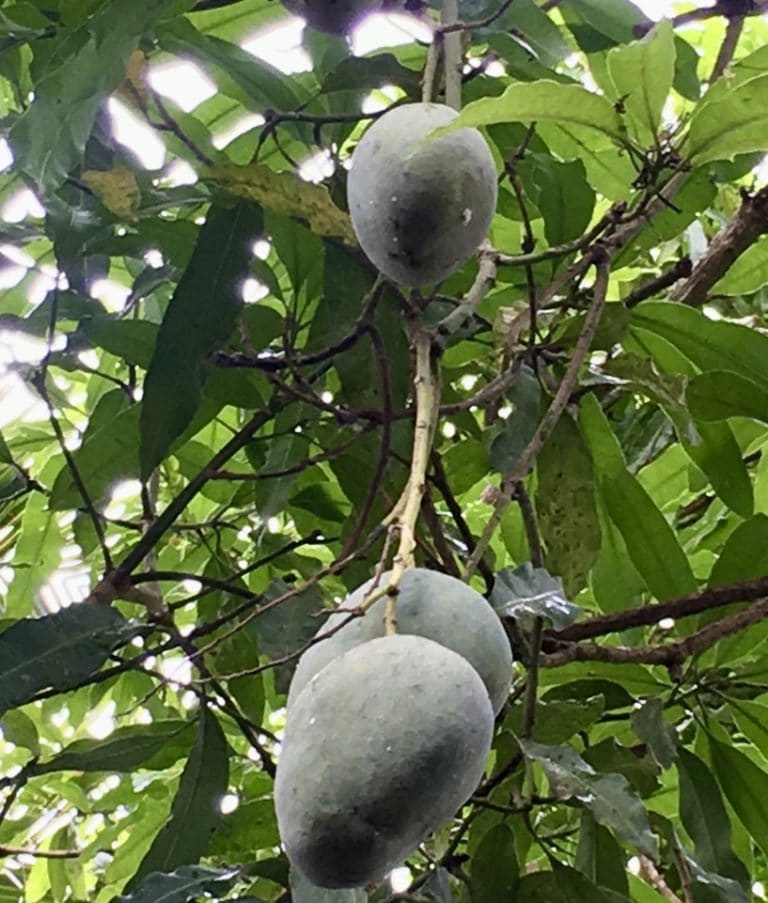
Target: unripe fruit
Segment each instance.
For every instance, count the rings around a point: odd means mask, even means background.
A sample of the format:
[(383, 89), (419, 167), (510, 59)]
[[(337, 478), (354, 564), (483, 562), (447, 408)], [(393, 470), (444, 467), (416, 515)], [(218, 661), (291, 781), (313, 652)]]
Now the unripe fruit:
[(456, 271), (471, 257), (486, 236), (496, 206), (497, 194), (496, 170), (488, 144), (476, 128), (464, 128), (431, 141), (423, 139), (436, 128), (450, 124), (458, 114), (445, 104), (417, 103), (395, 107), (379, 119), (365, 134), (353, 154), (348, 180), (348, 201), (353, 227), (362, 249), (383, 275), (413, 288), (438, 283)]
[(367, 14), (377, 11), (382, 5), (381, 0), (281, 0), (284, 6), (292, 13), (305, 19), (310, 26), (320, 31), (338, 35), (347, 35)]
[(461, 656), (423, 637), (397, 635), (376, 639), (353, 648), (330, 663), (308, 682), (290, 709), (275, 781), (275, 802), (280, 835), (290, 861), (317, 886), (338, 888), (359, 886), (383, 878), (387, 871), (401, 863), (427, 836), (451, 818), (477, 787), (489, 752), (493, 730), (493, 714), (487, 692), (476, 671)]
[[(476, 669), (486, 686), (495, 714), (499, 711), (508, 695), (512, 669), (512, 655), (508, 639), (500, 620), (491, 606), (480, 594), (460, 580), (438, 572), (420, 568), (410, 568), (402, 576), (396, 607), (398, 633), (422, 636), (439, 643), (464, 657)], [(300, 659), (290, 687), (288, 701), (289, 706), (307, 682), (330, 661), (350, 648), (384, 634), (384, 613), (386, 598), (378, 599), (363, 617), (350, 619), (349, 612), (362, 604), (371, 584), (371, 580), (350, 594), (340, 605), (341, 611), (331, 614), (315, 635), (330, 633), (329, 637), (310, 647)], [(389, 578), (388, 572), (380, 577), (378, 586), (386, 586)], [(349, 621), (345, 626), (333, 632), (343, 621)]]

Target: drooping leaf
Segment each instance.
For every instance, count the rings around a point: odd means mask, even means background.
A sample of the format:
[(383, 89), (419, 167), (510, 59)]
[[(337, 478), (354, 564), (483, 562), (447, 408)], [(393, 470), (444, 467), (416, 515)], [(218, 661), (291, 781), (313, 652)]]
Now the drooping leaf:
[(42, 493), (35, 493), (29, 496), (21, 517), (21, 528), (15, 545), (14, 564), (14, 577), (6, 595), (4, 612), (6, 616), (19, 617), (30, 614), (34, 609), (36, 596), (41, 586), (58, 565), (64, 538), (46, 498)]
[(702, 760), (687, 750), (680, 749), (677, 765), (680, 782), (680, 815), (683, 825), (694, 843), (696, 861), (707, 871), (734, 879), (743, 886), (748, 886), (749, 876), (744, 866), (734, 854), (731, 844), (731, 829), (727, 813), (717, 783)]
[(491, 602), (500, 614), (526, 622), (537, 617), (543, 617), (549, 621), (557, 628), (568, 627), (579, 615), (582, 610), (567, 599), (560, 579), (552, 577), (545, 569), (535, 568), (529, 563), (514, 569), (505, 569), (497, 574), (491, 596)]
[(615, 438), (606, 417), (594, 396), (590, 394), (583, 399), (580, 411), (581, 426), (586, 440), (591, 450), (596, 473), (603, 475), (599, 482), (600, 493), (611, 519), (621, 533), (633, 563), (653, 593), (660, 599), (672, 598), (694, 591), (696, 584), (689, 562), (671, 526), (637, 478), (622, 466)]
[(140, 421), (140, 462), (142, 476), (146, 478), (165, 456), (174, 442), (186, 429), (197, 410), (205, 377), (206, 357), (226, 341), (234, 330), (237, 316), (242, 306), (241, 284), (247, 274), (254, 240), (260, 236), (262, 225), (261, 209), (242, 201), (234, 210), (213, 206), (200, 233), (192, 258), (174, 294), (161, 325), (154, 354), (145, 380)]
[(628, 887), (626, 871), (624, 865), (625, 853), (609, 830), (598, 823), (590, 810), (586, 809), (582, 811), (579, 830), (578, 843), (574, 864), (576, 868), (597, 885), (628, 897)]
[(526, 757), (541, 763), (549, 779), (554, 793), (561, 799), (575, 798), (590, 810), (598, 823), (614, 831), (641, 851), (652, 857), (657, 856), (658, 842), (651, 829), (646, 811), (640, 801), (631, 793), (626, 777), (616, 774), (599, 774), (570, 747), (545, 745), (521, 740), (520, 745)]
[(753, 487), (739, 445), (729, 424), (720, 422), (701, 422), (696, 425), (700, 438), (699, 444), (683, 443), (686, 452), (707, 477), (718, 495), (731, 509), (744, 518), (752, 515), (754, 506)]
[[(550, 701), (540, 700), (537, 705), (536, 716), (532, 738), (538, 742), (551, 745), (562, 744), (578, 733), (586, 730), (600, 719), (605, 709), (605, 698), (601, 695), (594, 695), (583, 700), (554, 700)], [(505, 728), (517, 734), (522, 734), (524, 718), (524, 707), (518, 704), (510, 711), (505, 720)]]
[(674, 729), (664, 718), (663, 709), (663, 701), (658, 695), (645, 700), (638, 708), (634, 709), (631, 715), (632, 728), (640, 739), (647, 744), (655, 760), (661, 768), (669, 768), (677, 758), (678, 754)]
[(131, 892), (116, 898), (115, 903), (188, 903), (199, 898), (203, 895), (224, 893), (234, 885), (240, 873), (238, 869), (214, 869), (197, 866), (185, 866), (169, 873), (152, 873)]
[(734, 746), (725, 744), (708, 735), (708, 742), (716, 775), (724, 794), (739, 819), (757, 844), (764, 852), (768, 851), (768, 774), (749, 757)]
[(132, 890), (147, 876), (154, 872), (169, 872), (183, 865), (195, 864), (207, 849), (211, 834), (221, 819), (219, 803), (227, 788), (229, 769), (229, 751), (226, 739), (216, 717), (203, 707), (200, 714), (197, 738), (181, 777), (168, 821), (156, 837), (129, 884)]
[(482, 838), (473, 856), (470, 884), (470, 895), (471, 903), (495, 903), (500, 900), (514, 899), (520, 876), (515, 846), (515, 835), (509, 827), (502, 823), (491, 828)]
[(586, 584), (589, 572), (597, 557), (600, 546), (600, 530), (595, 500), (595, 479), (590, 455), (578, 427), (569, 416), (563, 416), (537, 458), (537, 485), (535, 503), (540, 533), (546, 549), (545, 564), (550, 572), (561, 577), (567, 596), (575, 596)]
[(493, 440), (490, 449), (490, 465), (496, 472), (505, 473), (510, 469), (535, 433), (539, 421), (540, 387), (534, 371), (530, 367), (523, 365), (507, 393), (507, 397), (513, 407), (512, 413), (503, 424), (500, 431)]
[(132, 630), (119, 612), (107, 606), (95, 605), (75, 605), (43, 618), (19, 620), (0, 635), (0, 713), (27, 702), (43, 689), (67, 690), (98, 669), (120, 641), (128, 639)]

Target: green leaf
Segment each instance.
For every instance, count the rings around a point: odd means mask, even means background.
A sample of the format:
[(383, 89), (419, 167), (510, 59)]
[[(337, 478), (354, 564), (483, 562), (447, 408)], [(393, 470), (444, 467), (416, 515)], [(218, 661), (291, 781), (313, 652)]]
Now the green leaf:
[(239, 870), (231, 869), (214, 869), (197, 866), (186, 866), (169, 873), (152, 873), (131, 893), (117, 897), (114, 903), (188, 903), (205, 895), (224, 893), (235, 884), (240, 874)]
[(50, 688), (60, 692), (69, 689), (94, 672), (104, 663), (115, 646), (129, 637), (131, 630), (123, 617), (115, 610), (106, 606), (81, 604), (72, 606), (42, 618), (18, 620), (0, 635), (0, 713), (30, 701), (39, 691)]
[(768, 150), (768, 74), (750, 79), (738, 85), (721, 100), (707, 100), (707, 95), (694, 111), (683, 150), (693, 165), (698, 166), (714, 160), (729, 160), (741, 153)]
[(723, 422), (717, 423), (708, 423), (700, 422), (697, 426), (701, 441), (697, 444), (685, 442), (683, 446), (689, 456), (706, 475), (718, 496), (734, 511), (743, 517), (749, 517), (753, 514), (754, 502), (752, 484), (738, 443), (729, 424)]
[(748, 886), (749, 876), (744, 866), (733, 853), (731, 842), (731, 829), (727, 813), (716, 781), (702, 760), (685, 749), (680, 749), (677, 765), (680, 782), (680, 818), (695, 847), (695, 858), (706, 871), (734, 879), (744, 886)]
[(752, 294), (768, 283), (768, 236), (760, 239), (750, 246), (731, 266), (726, 273), (712, 288), (713, 293), (728, 295), (737, 295)]
[(617, 774), (599, 774), (570, 747), (542, 745), (531, 741), (519, 740), (520, 746), (527, 758), (540, 762), (550, 782), (552, 790), (560, 799), (577, 799), (590, 810), (599, 824), (611, 829), (642, 852), (654, 858), (659, 854), (657, 840), (651, 830), (646, 812), (640, 801), (630, 790), (626, 778)]
[(612, 142), (622, 143), (621, 122), (611, 103), (607, 99), (589, 91), (579, 85), (563, 84), (554, 81), (542, 80), (534, 82), (511, 84), (500, 97), (486, 97), (468, 104), (451, 125), (435, 131), (433, 137), (468, 126), (480, 126), (511, 122), (553, 122), (564, 125), (575, 125), (591, 129), (597, 141), (599, 135), (606, 147)]
[(695, 376), (689, 381), (686, 391), (686, 398), (692, 414), (698, 421), (721, 421), (731, 417), (746, 417), (768, 423), (768, 388), (738, 373), (726, 370), (710, 370)]
[(295, 109), (304, 97), (296, 91), (296, 80), (287, 77), (264, 61), (256, 58), (237, 45), (212, 35), (202, 34), (185, 19), (177, 19), (157, 30), (157, 38), (163, 49), (180, 57), (195, 60), (213, 74), (222, 93), (235, 99), (254, 112), (262, 113), (267, 110), (288, 111)]
[(159, 754), (170, 741), (185, 732), (189, 726), (188, 722), (168, 719), (155, 721), (147, 725), (132, 725), (118, 728), (104, 741), (84, 739), (73, 742), (50, 760), (35, 764), (33, 771), (36, 775), (59, 771), (99, 772), (103, 771), (120, 772), (133, 772), (143, 766), (151, 767), (151, 760)]
[(759, 384), (764, 390), (768, 390), (768, 336), (740, 324), (711, 320), (700, 311), (686, 305), (656, 301), (650, 301), (640, 304), (633, 312), (633, 323), (667, 340), (701, 370), (728, 370), (739, 374)]
[(568, 601), (563, 590), (562, 581), (551, 576), (544, 568), (535, 568), (529, 563), (514, 569), (508, 568), (497, 573), (490, 599), (495, 609), (503, 616), (512, 617), (525, 623), (537, 617), (543, 617), (552, 623), (555, 628), (563, 628), (574, 622), (582, 610)]
[(471, 866), (470, 893), (471, 903), (498, 903), (498, 901), (515, 899), (516, 892), (519, 881), (519, 869), (516, 852), (516, 842), (515, 835), (509, 827), (503, 823), (494, 826), (483, 836), (472, 858)]
[[(537, 705), (536, 717), (532, 739), (545, 744), (555, 745), (563, 743), (578, 733), (585, 731), (602, 717), (605, 707), (605, 701), (603, 695), (595, 695), (582, 701), (576, 700), (549, 701), (540, 700)], [(510, 712), (504, 722), (504, 727), (518, 735), (522, 733), (524, 720), (524, 706), (516, 705)]]
[(671, 23), (665, 20), (656, 25), (643, 39), (627, 46), (610, 50), (607, 60), (608, 70), (637, 137), (644, 145), (653, 143), (659, 128), (664, 104), (673, 84), (676, 54), (673, 29)]
[(710, 735), (707, 739), (715, 772), (719, 783), (727, 799), (741, 822), (750, 834), (754, 841), (764, 852), (768, 852), (768, 774), (750, 758), (734, 746), (723, 744)]
[(626, 871), (624, 866), (625, 856), (624, 851), (608, 829), (599, 824), (589, 810), (585, 809), (582, 813), (578, 837), (578, 845), (574, 863), (575, 867), (597, 885), (628, 896), (628, 887)]
[(229, 751), (227, 743), (217, 718), (204, 707), (200, 714), (197, 739), (182, 774), (169, 819), (156, 837), (128, 886), (133, 890), (139, 881), (153, 872), (168, 872), (183, 865), (196, 863), (208, 847), (211, 834), (221, 819), (220, 800), (227, 790), (229, 769)]
[(757, 514), (736, 527), (725, 542), (710, 574), (708, 585), (714, 587), (727, 585), (751, 579), (756, 579), (765, 574), (768, 566), (768, 517), (763, 514)]
[(467, 437), (452, 445), (448, 449), (442, 456), (442, 460), (448, 482), (454, 494), (461, 495), (481, 480), (487, 477), (490, 465), (488, 453), (485, 444), (472, 437)]
[[(104, 394), (95, 407), (80, 446), (71, 453), (74, 464), (86, 488), (90, 501), (100, 509), (109, 502), (111, 490), (119, 481), (138, 477), (138, 462), (137, 447), (139, 431), (139, 406), (129, 402), (122, 390), (118, 389)], [(58, 511), (83, 505), (83, 499), (68, 464), (66, 462), (57, 476), (51, 491), (50, 505), (52, 510)]]
[(62, 29), (49, 63), (48, 71), (36, 82), (33, 101), (11, 128), (10, 141), (17, 164), (38, 186), (44, 194), (56, 189), (80, 161), (99, 107), (124, 77), (129, 56), (143, 35), (176, 4), (176, 0), (140, 0), (127, 4), (120, 0), (109, 0), (99, 6), (78, 29)]
[(256, 850), (268, 849), (279, 845), (280, 841), (277, 825), (274, 804), (271, 799), (260, 799), (242, 803), (233, 813), (224, 816), (211, 841), (209, 854), (231, 860), (241, 859)]
[(630, 717), (633, 730), (642, 741), (646, 743), (655, 760), (662, 769), (670, 768), (678, 756), (675, 729), (664, 719), (664, 705), (661, 697), (655, 696), (644, 700), (639, 707), (633, 709)]
[(489, 455), (490, 465), (497, 473), (505, 473), (510, 469), (535, 433), (538, 424), (541, 390), (534, 371), (529, 367), (523, 364), (506, 396), (513, 407), (513, 412), (503, 424), (500, 431), (492, 441)]
[(297, 870), (292, 868), (290, 872), (291, 903), (367, 903), (369, 895), (361, 888), (337, 890), (317, 887)]
[(568, 866), (559, 866), (553, 871), (541, 871), (527, 875), (521, 879), (515, 903), (551, 903), (555, 901), (562, 903), (616, 903), (616, 899), (609, 892), (598, 887), (583, 873)]
[(595, 479), (590, 455), (578, 427), (568, 415), (562, 417), (537, 458), (537, 484), (535, 504), (540, 533), (546, 549), (545, 564), (550, 573), (561, 577), (567, 595), (573, 597), (586, 585), (589, 572), (597, 558), (600, 547), (600, 529), (595, 500)]
[(581, 410), (581, 423), (585, 438), (591, 449), (596, 473), (604, 475), (599, 479), (600, 493), (611, 519), (622, 535), (630, 558), (653, 594), (659, 599), (673, 598), (694, 591), (697, 585), (688, 560), (671, 526), (637, 478), (624, 467), (620, 467), (620, 451), (607, 419), (594, 396), (590, 394), (583, 399)]
[(140, 422), (140, 460), (142, 477), (146, 478), (163, 459), (175, 441), (190, 424), (198, 407), (205, 378), (205, 359), (226, 341), (235, 329), (236, 319), (242, 307), (241, 284), (248, 272), (253, 242), (262, 232), (262, 210), (242, 201), (234, 210), (218, 206), (211, 207), (189, 264), (172, 298), (160, 327), (155, 351), (145, 380)]
[(143, 320), (129, 320), (101, 317), (87, 319), (81, 323), (82, 332), (93, 345), (142, 368), (147, 369), (151, 361), (157, 338), (158, 328), (156, 324)]
[(40, 747), (38, 729), (30, 717), (20, 710), (12, 710), (5, 713), (0, 720), (0, 728), (4, 740), (17, 746), (28, 749), (35, 756), (40, 756)]
[(742, 734), (757, 748), (764, 757), (768, 758), (768, 706), (761, 703), (744, 700), (738, 700), (730, 699), (729, 705), (737, 725)]
[(64, 538), (53, 511), (49, 509), (48, 501), (42, 493), (30, 494), (22, 516), (20, 532), (15, 547), (13, 580), (6, 596), (4, 612), (6, 616), (23, 616), (33, 611), (36, 595), (43, 583), (60, 563), (60, 550), (64, 543)]
[(205, 177), (232, 194), (258, 203), (265, 208), (287, 217), (294, 217), (304, 222), (315, 235), (341, 239), (348, 245), (357, 246), (357, 241), (348, 215), (335, 205), (326, 186), (309, 184), (293, 172), (278, 173), (265, 164), (251, 163), (243, 166), (224, 164), (212, 168)]
[(539, 154), (532, 157), (534, 163), (532, 177), (539, 190), (534, 199), (544, 219), (546, 239), (550, 245), (562, 244), (580, 236), (589, 225), (595, 202), (595, 192), (587, 180), (584, 163), (580, 160), (560, 163), (547, 156)]

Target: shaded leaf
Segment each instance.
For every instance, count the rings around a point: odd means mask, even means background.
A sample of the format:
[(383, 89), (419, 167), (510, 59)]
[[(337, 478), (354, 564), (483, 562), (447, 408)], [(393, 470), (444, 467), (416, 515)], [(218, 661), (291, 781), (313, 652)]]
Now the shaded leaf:
[(20, 167), (45, 193), (58, 187), (81, 158), (98, 110), (105, 97), (114, 90), (125, 75), (128, 59), (144, 32), (175, 5), (175, 0), (140, 0), (127, 4), (119, 0), (107, 0), (77, 29), (63, 34), (57, 42), (57, 51), (47, 72), (35, 85), (34, 100), (13, 125), (9, 136), (15, 157)]
[(145, 380), (140, 422), (140, 461), (142, 477), (146, 478), (168, 452), (174, 442), (190, 424), (198, 406), (205, 377), (204, 367), (207, 356), (222, 345), (232, 333), (242, 304), (241, 283), (247, 274), (254, 240), (261, 234), (262, 210), (242, 201), (234, 210), (218, 206), (212, 207), (202, 228), (191, 260), (171, 300), (159, 330), (156, 348)]
[(239, 870), (231, 869), (214, 869), (197, 866), (186, 866), (169, 873), (152, 873), (131, 893), (116, 898), (115, 903), (188, 903), (199, 898), (203, 895), (223, 893), (234, 885), (240, 874)]
[(360, 888), (340, 890), (321, 888), (314, 885), (296, 869), (292, 868), (290, 873), (291, 903), (367, 903), (368, 896), (364, 890)]
[(708, 735), (708, 741), (715, 773), (726, 797), (739, 819), (757, 844), (764, 852), (768, 852), (768, 774), (750, 758), (734, 746), (729, 746)]
[(178, 720), (159, 720), (147, 725), (134, 725), (118, 728), (105, 740), (82, 739), (72, 743), (48, 761), (36, 763), (33, 770), (35, 774), (69, 770), (87, 772), (111, 771), (116, 772), (132, 772), (143, 766), (151, 766), (151, 760), (158, 755), (169, 742), (187, 730), (190, 723)]
[(545, 569), (533, 567), (529, 562), (515, 569), (504, 569), (496, 575), (490, 599), (494, 607), (500, 615), (525, 621), (538, 617), (542, 617), (548, 620), (558, 629), (568, 626), (579, 616), (581, 609), (569, 602), (565, 595), (561, 579), (552, 577)]
[(497, 903), (501, 900), (514, 899), (520, 876), (515, 846), (516, 842), (514, 833), (508, 826), (502, 823), (494, 826), (483, 836), (472, 858), (470, 886), (470, 895), (471, 903)]
[(734, 854), (731, 844), (731, 827), (719, 788), (714, 778), (702, 760), (687, 750), (680, 749), (677, 765), (680, 782), (680, 815), (683, 825), (694, 844), (696, 861), (705, 871), (734, 879), (743, 887), (749, 886), (749, 876), (744, 866)]
[(655, 760), (661, 768), (665, 769), (670, 767), (677, 758), (678, 753), (674, 728), (665, 719), (663, 701), (661, 697), (655, 696), (643, 701), (641, 705), (631, 712), (631, 722), (633, 730), (641, 740), (647, 744)]
[(535, 504), (539, 529), (546, 548), (545, 565), (550, 572), (561, 577), (567, 596), (574, 596), (586, 585), (588, 573), (597, 558), (600, 546), (600, 529), (595, 501), (595, 481), (591, 457), (577, 426), (568, 415), (562, 416), (536, 460), (537, 484)]
[(527, 875), (521, 879), (515, 903), (551, 903), (555, 900), (561, 903), (613, 903), (610, 893), (599, 888), (585, 875), (579, 871), (567, 866), (559, 866), (553, 871), (542, 871)]
[(571, 747), (551, 746), (520, 740), (520, 745), (527, 758), (540, 762), (545, 771), (555, 794), (562, 799), (576, 798), (592, 812), (597, 822), (614, 831), (641, 851), (654, 858), (658, 851), (657, 840), (651, 830), (646, 812), (640, 801), (631, 793), (626, 778), (617, 774), (598, 774)]
[(622, 535), (630, 558), (652, 592), (659, 599), (673, 598), (693, 591), (697, 585), (688, 560), (671, 526), (637, 478), (623, 466), (621, 453), (607, 419), (594, 395), (590, 394), (583, 399), (580, 411), (581, 426), (591, 450), (596, 473), (601, 474), (599, 481), (600, 493), (611, 519)]
[(137, 220), (140, 195), (140, 191), (134, 172), (126, 167), (119, 167), (114, 169), (104, 171), (98, 170), (88, 170), (81, 173), (80, 178), (96, 195), (108, 210), (118, 218), (129, 221)]
[[(603, 695), (595, 695), (582, 701), (574, 700), (551, 701), (539, 700), (537, 705), (536, 716), (532, 738), (538, 742), (553, 745), (563, 743), (578, 733), (586, 730), (600, 719), (605, 709), (605, 701)], [(524, 718), (524, 706), (516, 705), (505, 718), (504, 727), (516, 734), (522, 734)]]
[(582, 811), (578, 837), (578, 844), (574, 863), (575, 867), (597, 885), (628, 896), (628, 888), (624, 850), (608, 829), (599, 824), (588, 809)]
[(211, 835), (221, 818), (220, 799), (226, 793), (229, 773), (229, 754), (228, 745), (217, 718), (204, 707), (201, 711), (196, 741), (182, 774), (168, 821), (155, 838), (129, 885), (133, 890), (141, 879), (154, 872), (168, 872), (182, 865), (195, 863), (205, 852), (209, 844)]
[(492, 441), (489, 455), (490, 465), (496, 472), (505, 473), (510, 469), (533, 436), (538, 425), (540, 400), (541, 393), (539, 383), (534, 372), (530, 367), (523, 365), (506, 395), (513, 408), (513, 412), (504, 422), (499, 433)]
[(686, 391), (686, 398), (691, 411), (697, 420), (708, 421), (720, 421), (732, 417), (747, 417), (764, 422), (768, 422), (768, 390), (747, 377), (731, 371), (721, 370), (710, 370), (690, 378)]
[(130, 636), (131, 628), (119, 612), (107, 606), (93, 605), (75, 605), (43, 618), (19, 620), (0, 635), (0, 713), (29, 701), (41, 690), (49, 688), (59, 691), (67, 690), (98, 669), (106, 660), (117, 644)]

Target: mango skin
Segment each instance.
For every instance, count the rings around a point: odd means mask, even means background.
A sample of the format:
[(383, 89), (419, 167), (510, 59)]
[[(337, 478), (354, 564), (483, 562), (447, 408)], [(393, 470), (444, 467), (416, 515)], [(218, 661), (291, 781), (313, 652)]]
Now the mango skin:
[(275, 804), (280, 835), (290, 861), (315, 885), (332, 888), (356, 887), (382, 879), (389, 870), (401, 863), (426, 837), (450, 819), (474, 791), (482, 775), (492, 740), (494, 718), (487, 692), (475, 670), (461, 656), (423, 637), (396, 635), (372, 640), (347, 651), (314, 676), (299, 694), (289, 712), (275, 780)]
[(435, 128), (450, 124), (458, 114), (449, 106), (430, 103), (412, 103), (393, 108), (370, 127), (354, 151), (347, 186), (349, 209), (354, 231), (365, 254), (384, 275), (410, 288), (438, 283), (463, 266), (486, 237), (497, 203), (497, 179), (493, 156), (483, 136), (475, 128), (465, 128), (426, 143), (422, 140)]
[[(499, 712), (508, 696), (512, 672), (512, 654), (509, 642), (500, 620), (490, 604), (478, 593), (462, 581), (439, 572), (420, 568), (411, 568), (404, 572), (397, 602), (397, 630), (399, 634), (419, 635), (437, 642), (463, 656), (475, 668), (486, 685), (495, 714)], [(289, 688), (288, 707), (310, 679), (336, 656), (359, 644), (384, 635), (383, 621), (386, 598), (379, 599), (363, 616), (349, 620), (348, 611), (362, 604), (372, 580), (353, 591), (339, 606), (347, 610), (331, 614), (317, 632), (316, 637), (331, 631), (344, 621), (349, 622), (327, 638), (310, 647), (300, 659)], [(389, 571), (381, 576), (378, 586), (386, 586), (390, 575)]]
[(281, 0), (284, 6), (292, 13), (305, 19), (309, 25), (317, 30), (336, 35), (347, 35), (369, 13), (377, 11), (381, 6), (380, 0)]

